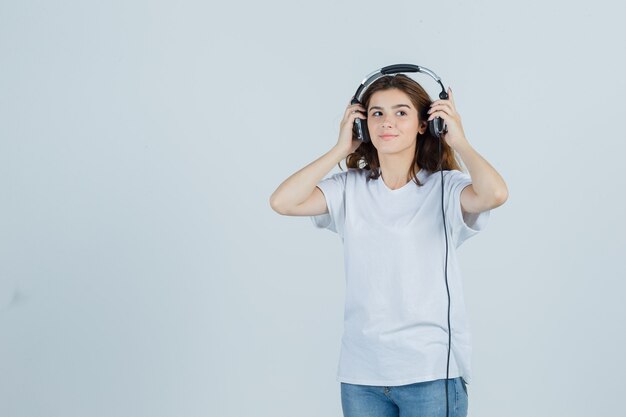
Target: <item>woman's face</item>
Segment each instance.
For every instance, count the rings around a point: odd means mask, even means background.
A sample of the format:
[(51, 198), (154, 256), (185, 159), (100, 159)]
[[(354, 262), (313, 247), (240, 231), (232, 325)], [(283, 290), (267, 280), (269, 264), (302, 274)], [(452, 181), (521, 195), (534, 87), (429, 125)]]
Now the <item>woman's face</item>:
[(417, 110), (407, 94), (398, 89), (391, 89), (378, 91), (371, 96), (367, 116), (367, 123), (372, 143), (379, 152), (390, 153), (395, 153), (415, 146), (417, 132), (423, 133), (427, 126), (426, 122), (419, 123)]

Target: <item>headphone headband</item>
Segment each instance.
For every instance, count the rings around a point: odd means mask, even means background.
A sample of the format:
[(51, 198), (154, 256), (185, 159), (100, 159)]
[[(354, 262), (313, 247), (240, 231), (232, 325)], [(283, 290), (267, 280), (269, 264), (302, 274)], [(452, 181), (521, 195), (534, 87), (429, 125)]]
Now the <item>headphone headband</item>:
[(383, 76), (407, 72), (407, 73), (416, 72), (424, 73), (430, 76), (438, 82), (442, 89), (442, 92), (438, 94), (440, 99), (448, 99), (447, 94), (443, 85), (440, 79), (432, 70), (412, 64), (396, 64), (392, 65), (386, 66), (367, 75), (361, 83), (354, 95), (351, 104), (361, 103), (361, 99), (368, 87), (375, 81)]

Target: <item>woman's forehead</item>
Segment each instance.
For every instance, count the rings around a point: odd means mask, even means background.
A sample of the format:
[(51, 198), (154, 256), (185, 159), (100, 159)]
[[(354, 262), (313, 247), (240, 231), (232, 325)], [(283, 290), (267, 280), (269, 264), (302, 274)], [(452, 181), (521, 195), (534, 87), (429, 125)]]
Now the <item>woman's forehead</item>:
[(374, 93), (371, 97), (369, 101), (369, 107), (378, 106), (376, 107), (393, 106), (403, 104), (413, 108), (413, 106), (409, 96), (401, 90), (393, 88), (395, 89), (380, 90)]

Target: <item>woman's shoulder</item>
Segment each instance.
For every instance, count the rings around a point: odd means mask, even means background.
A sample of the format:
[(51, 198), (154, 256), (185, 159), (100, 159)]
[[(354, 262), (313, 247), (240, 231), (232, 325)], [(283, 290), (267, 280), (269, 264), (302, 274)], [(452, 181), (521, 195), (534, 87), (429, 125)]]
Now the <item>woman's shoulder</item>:
[(350, 167), (349, 169), (348, 167), (348, 172), (351, 172), (355, 174), (356, 175), (368, 174), (372, 171), (371, 170), (363, 168), (354, 168)]
[[(451, 169), (449, 170), (443, 170), (443, 176), (447, 178), (451, 178), (455, 179), (460, 178), (465, 178), (465, 177), (469, 178), (469, 174), (461, 170), (457, 169)], [(435, 175), (440, 176), (442, 171), (438, 170), (433, 170), (435, 171), (428, 171), (429, 176), (430, 175)]]
[(370, 175), (371, 171), (372, 170), (361, 168), (354, 168), (350, 167), (345, 171), (341, 172), (340, 174), (344, 175), (347, 177), (361, 177), (365, 176), (366, 177)]
[(422, 179), (424, 183), (429, 182), (439, 181), (443, 174), (443, 179), (445, 183), (451, 186), (455, 184), (471, 181), (471, 177), (466, 173), (456, 169), (451, 170), (445, 170), (421, 171), (417, 176)]

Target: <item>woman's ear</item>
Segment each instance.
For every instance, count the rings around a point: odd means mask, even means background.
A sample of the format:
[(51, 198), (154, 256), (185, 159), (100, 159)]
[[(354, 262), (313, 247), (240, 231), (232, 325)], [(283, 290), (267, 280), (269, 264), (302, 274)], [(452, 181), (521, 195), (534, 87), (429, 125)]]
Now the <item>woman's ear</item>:
[(418, 130), (420, 134), (424, 134), (428, 126), (428, 122), (426, 121), (422, 121), (422, 124), (419, 130)]

